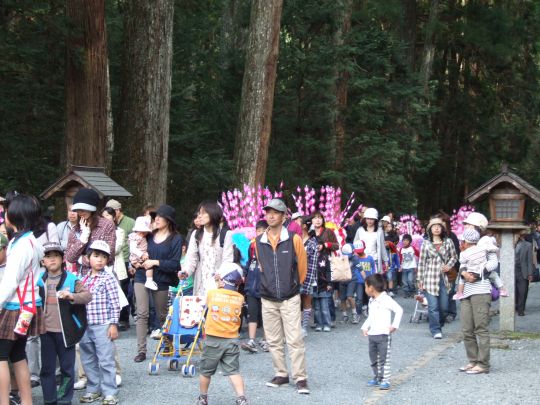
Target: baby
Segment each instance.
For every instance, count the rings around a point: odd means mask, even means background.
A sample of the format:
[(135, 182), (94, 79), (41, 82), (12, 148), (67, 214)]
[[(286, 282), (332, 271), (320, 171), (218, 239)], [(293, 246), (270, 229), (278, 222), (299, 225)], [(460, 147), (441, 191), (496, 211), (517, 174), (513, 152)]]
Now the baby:
[[(488, 255), (493, 254), (497, 256), (498, 248), (489, 237), (484, 237), (480, 240), (480, 234), (474, 229), (466, 229), (463, 234), (463, 245), (459, 260), (460, 262), (460, 271), (465, 270), (469, 273), (473, 274), (477, 280), (485, 276), (489, 277), (490, 282), (494, 284), (499, 290), (501, 296), (509, 296), (504, 288), (502, 281), (496, 271), (485, 272), (485, 268), (488, 260)], [(461, 276), (459, 280), (458, 290), (452, 299), (459, 300), (463, 298), (463, 294), (465, 281)]]
[[(135, 224), (132, 231), (129, 235), (130, 261), (132, 264), (137, 263), (141, 264), (149, 258), (147, 251), (148, 246), (146, 237), (151, 231), (149, 218), (142, 216), (136, 218)], [(145, 287), (152, 290), (157, 290), (158, 288), (153, 279), (153, 270), (149, 268), (146, 272), (146, 278)]]

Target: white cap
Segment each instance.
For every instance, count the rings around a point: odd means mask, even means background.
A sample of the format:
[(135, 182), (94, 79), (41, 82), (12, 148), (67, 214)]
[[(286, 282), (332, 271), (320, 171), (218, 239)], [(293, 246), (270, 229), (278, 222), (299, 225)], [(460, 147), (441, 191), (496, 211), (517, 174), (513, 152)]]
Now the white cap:
[(97, 250), (105, 253), (108, 255), (110, 255), (110, 248), (108, 244), (105, 241), (101, 240), (96, 240), (90, 244), (89, 249), (93, 250)]
[(343, 254), (348, 256), (352, 254), (353, 252), (353, 248), (351, 244), (349, 243), (343, 246), (341, 250)]
[(136, 218), (135, 224), (132, 230), (134, 232), (153, 232), (150, 228), (150, 222), (148, 217), (141, 216)]
[(291, 219), (294, 220), (301, 217), (302, 215), (298, 212), (296, 212), (292, 214)]
[(364, 218), (369, 219), (373, 219), (378, 220), (378, 211), (374, 208), (367, 208), (364, 213)]
[(486, 217), (482, 214), (477, 212), (471, 212), (467, 217), (463, 222), (463, 223), (468, 224), (479, 227), (482, 231), (486, 229), (488, 225), (488, 221)]
[(389, 223), (391, 223), (391, 220), (389, 216), (387, 215), (386, 215), (382, 217), (381, 221), (385, 221)]

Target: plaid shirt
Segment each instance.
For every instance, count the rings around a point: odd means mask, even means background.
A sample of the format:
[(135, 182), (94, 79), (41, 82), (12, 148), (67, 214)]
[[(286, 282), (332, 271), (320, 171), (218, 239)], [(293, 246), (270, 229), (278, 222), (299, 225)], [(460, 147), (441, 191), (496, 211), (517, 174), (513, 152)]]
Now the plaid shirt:
[(302, 285), (301, 290), (302, 293), (308, 293), (311, 291), (312, 287), (317, 285), (317, 271), (318, 249), (318, 243), (316, 237), (310, 237), (304, 244), (306, 249), (307, 257), (307, 272), (306, 277)]
[(119, 319), (120, 309), (120, 305), (118, 291), (118, 284), (116, 278), (111, 274), (103, 270), (97, 276), (92, 276), (90, 272), (83, 280), (83, 285), (92, 293), (92, 301), (87, 304), (87, 319), (89, 325), (96, 325), (117, 324)]
[[(451, 239), (447, 238), (439, 248), (438, 253), (433, 243), (426, 239), (422, 245), (419, 258), (417, 278), (418, 282), (423, 284), (423, 287), (429, 294), (439, 296), (439, 283), (441, 275), (444, 275), (443, 280), (448, 291), (451, 289), (445, 272), (444, 274), (441, 269), (444, 264), (453, 267), (457, 261), (457, 256), (454, 245)], [(441, 259), (441, 255), (444, 260)]]

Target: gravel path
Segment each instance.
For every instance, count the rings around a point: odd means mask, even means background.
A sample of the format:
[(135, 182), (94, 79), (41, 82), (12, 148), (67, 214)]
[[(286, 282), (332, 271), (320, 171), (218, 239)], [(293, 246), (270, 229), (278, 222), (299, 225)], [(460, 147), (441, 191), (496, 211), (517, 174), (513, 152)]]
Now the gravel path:
[[(360, 325), (340, 324), (330, 333), (318, 333), (311, 331), (306, 341), (307, 361), (311, 396), (298, 395), (293, 386), (272, 389), (264, 385), (273, 375), (270, 355), (266, 353), (241, 354), (241, 371), (246, 381), (247, 395), (252, 404), (330, 404), (334, 405), (365, 404), (434, 404), (438, 403), (501, 404), (540, 403), (540, 385), (537, 381), (540, 358), (540, 339), (493, 339), (493, 344), (499, 347), (492, 350), (492, 369), (489, 375), (468, 376), (456, 370), (466, 362), (464, 348), (460, 342), (459, 319), (443, 329), (443, 340), (432, 340), (426, 322), (408, 323), (414, 308), (414, 300), (398, 298), (405, 311), (400, 330), (393, 336), (392, 359), (392, 388), (388, 392), (370, 388), (364, 384), (371, 378), (366, 338), (361, 336)], [(123, 383), (119, 396), (121, 403), (134, 405), (170, 403), (192, 404), (198, 393), (198, 379), (181, 378), (179, 372), (168, 371), (163, 361), (159, 376), (149, 376), (147, 372), (148, 362), (137, 364), (132, 361), (136, 345), (134, 327), (117, 341), (123, 367)], [(517, 318), (518, 331), (540, 332), (540, 285), (532, 285), (525, 317)], [(210, 404), (234, 404), (234, 395), (227, 378), (217, 373), (210, 388)], [(40, 387), (34, 390), (36, 403), (42, 403)], [(498, 330), (498, 316), (492, 319), (492, 331)], [(154, 349), (156, 344), (151, 340), (150, 348)]]

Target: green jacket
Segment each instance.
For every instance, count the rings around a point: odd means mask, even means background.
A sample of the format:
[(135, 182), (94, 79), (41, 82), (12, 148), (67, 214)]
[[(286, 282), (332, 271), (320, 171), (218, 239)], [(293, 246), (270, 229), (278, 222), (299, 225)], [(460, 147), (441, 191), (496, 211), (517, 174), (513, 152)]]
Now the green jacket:
[(131, 233), (136, 221), (132, 218), (124, 215), (121, 220), (117, 225), (120, 228), (124, 231), (124, 245), (122, 249), (123, 254), (124, 258), (124, 262), (129, 262), (129, 253), (130, 255), (129, 248), (128, 235)]

